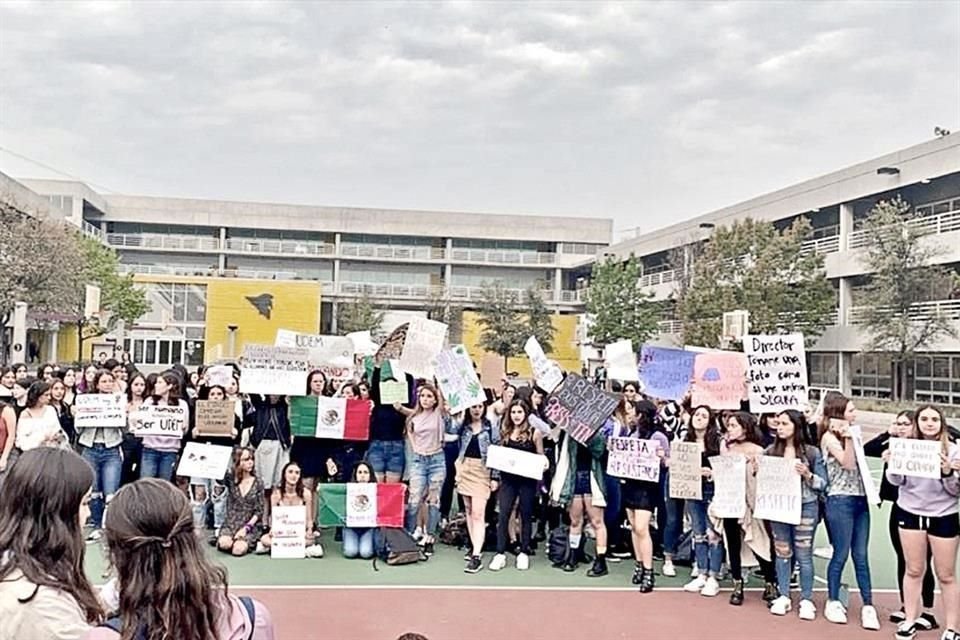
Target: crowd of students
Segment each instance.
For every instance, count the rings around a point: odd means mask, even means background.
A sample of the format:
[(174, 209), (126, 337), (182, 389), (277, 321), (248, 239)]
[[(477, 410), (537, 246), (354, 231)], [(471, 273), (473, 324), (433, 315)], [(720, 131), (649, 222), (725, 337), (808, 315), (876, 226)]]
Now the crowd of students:
[[(662, 557), (659, 574), (677, 576), (679, 541), (691, 530), (693, 566), (685, 591), (714, 598), (729, 575), (731, 606), (744, 604), (745, 566), (757, 566), (770, 614), (784, 617), (794, 609), (793, 589), (799, 588), (798, 619), (815, 620), (813, 549), (821, 521), (832, 545), (823, 615), (830, 623), (847, 624), (847, 609), (841, 601), (842, 572), (851, 559), (861, 598), (859, 621), (865, 630), (881, 628), (873, 600), (868, 549), (870, 526), (869, 482), (857, 454), (887, 459), (891, 436), (935, 440), (942, 444), (941, 477), (935, 481), (885, 472), (879, 496), (893, 503), (889, 525), (891, 544), (897, 558), (901, 608), (891, 616), (899, 640), (911, 640), (919, 631), (940, 628), (932, 611), (936, 578), (946, 618), (942, 640), (957, 640), (959, 599), (954, 574), (960, 530), (960, 450), (941, 410), (928, 404), (900, 414), (888, 431), (862, 444), (852, 401), (837, 392), (828, 392), (815, 415), (792, 410), (758, 417), (746, 410), (716, 411), (710, 407), (645, 398), (636, 382), (609, 383), (621, 399), (611, 418), (583, 445), (551, 423), (545, 410), (547, 393), (536, 386), (497, 381), (486, 402), (452, 416), (435, 384), (408, 376), (409, 403), (382, 403), (379, 396), (379, 367), (369, 379), (350, 380), (334, 388), (319, 370), (305, 380), (307, 396), (337, 395), (369, 401), (371, 418), (368, 443), (291, 436), (287, 399), (239, 395), (239, 367), (229, 385), (208, 386), (203, 369), (191, 374), (181, 367), (145, 377), (129, 364), (110, 360), (88, 368), (43, 365), (32, 378), (23, 365), (0, 369), (0, 620), (15, 620), (16, 638), (83, 637), (83, 633), (29, 634), (30, 627), (73, 617), (76, 630), (103, 623), (108, 612), (118, 612), (121, 638), (232, 638), (225, 629), (271, 638), (269, 614), (261, 604), (227, 596), (225, 574), (208, 561), (196, 542), (206, 537), (220, 550), (237, 556), (270, 550), (269, 511), (278, 504), (307, 506), (307, 556), (322, 557), (321, 532), (315, 525), (316, 496), (323, 482), (407, 482), (406, 526), (428, 559), (457, 510), (467, 534), (464, 572), (477, 574), (485, 565), (483, 553), (493, 551), (486, 568), (501, 572), (512, 553), (516, 570), (528, 570), (540, 544), (564, 533), (566, 552), (552, 562), (559, 571), (575, 572), (582, 564), (591, 579), (609, 575), (608, 563), (633, 557), (632, 583), (644, 594), (656, 588), (654, 557)], [(186, 441), (199, 440), (224, 444), (226, 439), (194, 436), (191, 407), (196, 398), (235, 400), (234, 463), (221, 481), (176, 477), (177, 459)], [(74, 429), (72, 405), (82, 393), (125, 394), (131, 421), (140, 405), (183, 405), (191, 417), (185, 436), (137, 438), (121, 427)], [(754, 518), (757, 465), (761, 455), (790, 459), (802, 481), (802, 512), (797, 526)], [(659, 482), (615, 478), (606, 473), (607, 441), (613, 436), (655, 441), (661, 466)], [(717, 518), (711, 509), (714, 490), (711, 456), (740, 455), (747, 459), (746, 514), (741, 518)], [(683, 501), (669, 497), (671, 446), (681, 441), (700, 445), (702, 498)], [(82, 570), (84, 536), (89, 543), (105, 538), (119, 589), (110, 608), (87, 582)], [(493, 444), (543, 456), (545, 470), (540, 480), (487, 468), (487, 455)], [(346, 557), (370, 558), (377, 550), (376, 530), (342, 527), (336, 533)], [(187, 620), (196, 634), (164, 636), (164, 631)], [(102, 627), (89, 632), (89, 638), (112, 638), (115, 631)], [(192, 594), (188, 605), (170, 594)]]

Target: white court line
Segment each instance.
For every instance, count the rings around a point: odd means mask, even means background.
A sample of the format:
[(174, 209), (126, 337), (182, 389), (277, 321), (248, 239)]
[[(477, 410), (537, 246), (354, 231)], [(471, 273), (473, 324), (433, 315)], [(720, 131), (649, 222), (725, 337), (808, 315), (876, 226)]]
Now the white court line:
[[(381, 590), (415, 591), (434, 590), (470, 591), (533, 591), (556, 592), (633, 592), (640, 593), (636, 587), (572, 587), (502, 586), (480, 585), (475, 586), (465, 585), (230, 585), (231, 590), (259, 590), (272, 591), (295, 590), (351, 590), (358, 591)], [(655, 587), (655, 592), (684, 592), (683, 587)], [(898, 589), (873, 589), (872, 592), (878, 594), (898, 594)], [(763, 588), (746, 588), (747, 592), (762, 592)], [(819, 592), (826, 591), (826, 589), (814, 589)]]

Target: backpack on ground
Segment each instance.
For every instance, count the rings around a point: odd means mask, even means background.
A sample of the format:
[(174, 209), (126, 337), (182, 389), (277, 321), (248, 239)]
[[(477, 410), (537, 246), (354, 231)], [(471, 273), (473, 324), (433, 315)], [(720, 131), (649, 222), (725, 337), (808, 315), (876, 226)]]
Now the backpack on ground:
[[(380, 527), (380, 535), (381, 545), (378, 555), (387, 565), (392, 566), (417, 563), (425, 558), (417, 542), (405, 529)], [(376, 570), (376, 562), (373, 566)]]
[(678, 539), (677, 549), (673, 559), (674, 564), (680, 566), (692, 566), (694, 563), (694, 556), (693, 533), (691, 529), (682, 532)]
[(551, 531), (548, 539), (547, 550), (547, 557), (554, 566), (561, 566), (566, 562), (571, 552), (570, 548), (569, 531), (569, 527), (565, 525), (561, 525)]
[[(256, 619), (255, 606), (251, 598), (247, 596), (240, 596), (239, 599), (251, 623), (251, 630), (246, 640), (252, 640), (256, 627)], [(98, 626), (108, 628), (120, 634), (122, 627), (122, 620), (120, 616), (114, 616), (107, 619)], [(138, 640), (144, 640), (147, 636), (147, 631), (142, 625), (137, 631), (135, 638)]]
[(438, 539), (441, 543), (459, 548), (462, 548), (470, 545), (469, 534), (467, 528), (467, 522), (465, 514), (458, 514), (443, 527), (439, 534)]

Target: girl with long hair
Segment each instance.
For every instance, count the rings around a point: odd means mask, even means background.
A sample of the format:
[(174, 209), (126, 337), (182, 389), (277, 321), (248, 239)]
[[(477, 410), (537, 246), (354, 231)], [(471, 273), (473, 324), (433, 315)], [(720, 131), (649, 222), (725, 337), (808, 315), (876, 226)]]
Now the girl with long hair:
[[(140, 478), (154, 477), (170, 481), (173, 477), (174, 469), (180, 449), (183, 434), (176, 436), (146, 436), (142, 438), (143, 445)], [(181, 377), (171, 369), (158, 376), (154, 384), (153, 395), (144, 400), (143, 406), (179, 407), (184, 417), (184, 429), (189, 423), (189, 405), (181, 396)]]
[(102, 619), (101, 605), (84, 571), (85, 546), (82, 535), (82, 524), (89, 515), (89, 500), (93, 474), (88, 464), (70, 450), (39, 448), (25, 452), (5, 476), (0, 506), (0, 586), (0, 627), (5, 638), (77, 640)]
[(254, 451), (248, 447), (235, 449), (233, 471), (224, 479), (228, 490), (225, 522), (218, 535), (218, 547), (221, 551), (231, 553), (235, 556), (242, 556), (256, 548), (256, 544), (259, 539), (259, 528), (264, 516), (263, 484), (254, 472)]
[(879, 630), (879, 620), (872, 602), (872, 589), (868, 555), (870, 526), (870, 514), (865, 485), (857, 461), (855, 434), (853, 424), (856, 416), (854, 404), (843, 395), (835, 392), (826, 395), (818, 433), (829, 479), (825, 512), (827, 525), (832, 538), (833, 554), (828, 566), (828, 598), (824, 612), (825, 618), (832, 623), (847, 624), (847, 610), (840, 601), (841, 578), (848, 556), (852, 556), (858, 586), (862, 600), (861, 627), (870, 630)]
[(486, 530), (485, 516), (487, 503), (492, 491), (497, 491), (499, 472), (491, 472), (486, 466), (486, 458), (490, 445), (499, 443), (499, 431), (494, 429), (485, 415), (485, 405), (477, 404), (465, 411), (457, 433), (458, 452), (455, 463), (456, 475), (456, 487), (464, 502), (467, 529), (471, 545), (471, 551), (464, 570), (467, 573), (478, 573), (482, 567), (482, 551)]
[(67, 406), (73, 407), (75, 401), (76, 393), (77, 372), (75, 368), (71, 367), (68, 367), (58, 372), (58, 375), (63, 382), (65, 387), (64, 402)]
[(283, 485), (282, 469), (290, 459), (290, 452), (292, 439), (289, 418), (289, 408), (285, 396), (274, 395), (262, 396), (254, 394), (250, 396), (253, 409), (251, 415), (254, 425), (249, 444), (255, 449), (255, 460), (256, 474), (264, 489), (262, 500), (266, 506), (265, 519), (270, 520), (270, 495), (273, 487)]
[[(272, 507), (285, 506), (306, 506), (305, 548), (307, 557), (318, 558), (323, 556), (323, 547), (315, 543), (314, 520), (314, 503), (312, 491), (305, 487), (299, 465), (295, 462), (291, 461), (284, 466), (282, 472), (283, 482), (281, 487), (274, 487), (270, 498)], [(257, 543), (256, 553), (269, 553), (272, 541), (271, 533), (265, 533)]]
[(82, 377), (76, 384), (77, 393), (86, 393), (91, 391), (94, 389), (93, 385), (95, 376), (99, 370), (99, 368), (96, 364), (92, 363), (83, 368), (82, 373)]
[(122, 454), (121, 480), (119, 485), (124, 486), (139, 478), (142, 461), (142, 440), (132, 433), (136, 421), (137, 413), (145, 400), (150, 395), (147, 384), (147, 380), (142, 373), (137, 372), (129, 377), (126, 393), (127, 407), (127, 427), (124, 431), (121, 447)]
[[(78, 439), (82, 456), (94, 471), (94, 484), (91, 502), (92, 510), (92, 523), (93, 529), (88, 537), (88, 541), (97, 541), (102, 537), (101, 529), (104, 510), (119, 489), (122, 466), (121, 444), (123, 439), (123, 427), (101, 427), (81, 429)], [(114, 394), (114, 377), (108, 370), (101, 370), (95, 375), (91, 393)]]
[[(368, 559), (373, 557), (375, 549), (376, 528), (367, 528), (343, 527), (342, 531), (343, 541), (343, 553), (346, 558), (358, 558)], [(358, 483), (377, 483), (377, 478), (371, 465), (365, 461), (361, 461), (354, 467), (350, 482)]]
[(699, 594), (706, 597), (716, 597), (720, 591), (718, 579), (723, 561), (724, 553), (722, 534), (713, 525), (708, 514), (715, 491), (712, 471), (709, 458), (720, 454), (721, 446), (721, 437), (715, 421), (713, 412), (706, 404), (692, 408), (689, 428), (687, 429), (684, 441), (698, 444), (701, 452), (701, 469), (702, 479), (700, 500), (686, 500), (691, 519), (697, 574), (695, 578), (683, 587), (685, 591)]
[(61, 428), (67, 436), (68, 440), (71, 445), (75, 445), (77, 440), (77, 435), (74, 424), (73, 406), (65, 402), (66, 388), (62, 380), (58, 377), (54, 377), (51, 383), (51, 400), (50, 404), (57, 413)]
[(16, 381), (16, 374), (14, 370), (11, 366), (2, 366), (0, 369), (0, 398), (9, 398), (13, 396), (13, 388)]
[(166, 640), (174, 638), (197, 640), (227, 640), (237, 638), (256, 640), (274, 640), (272, 617), (266, 607), (258, 601), (229, 594), (226, 569), (210, 562), (194, 534), (192, 512), (189, 502), (181, 492), (171, 490), (169, 483), (154, 479), (144, 479), (124, 487), (117, 495), (107, 515), (105, 529), (110, 561), (117, 573), (119, 588), (117, 615), (87, 635), (87, 640)]
[(20, 452), (15, 447), (17, 428), (17, 417), (14, 408), (5, 399), (0, 399), (0, 479), (7, 468), (15, 462)]
[[(318, 479), (328, 476), (328, 466), (335, 463), (332, 455), (335, 447), (339, 444), (337, 440), (304, 436), (296, 436), (293, 441), (290, 451), (289, 459), (297, 463), (302, 471), (305, 486), (309, 489), (315, 489)], [(307, 379), (306, 395), (313, 397), (329, 396), (329, 384), (323, 372), (318, 369), (310, 372)]]
[[(64, 448), (69, 446), (68, 438), (61, 428), (59, 419), (55, 410), (50, 405), (51, 396), (49, 383), (34, 380), (29, 386), (25, 398), (24, 407), (17, 422), (16, 439), (16, 445), (21, 452), (43, 446)], [(20, 380), (18, 385), (26, 381)]]
[[(539, 480), (501, 471), (498, 498), (497, 552), (490, 564), (489, 569), (497, 572), (506, 566), (506, 553), (509, 536), (509, 525), (515, 502), (519, 504), (520, 528), (520, 546), (516, 561), (516, 569), (521, 570), (529, 570), (529, 557), (532, 553), (531, 538), (533, 514)], [(529, 419), (529, 406), (522, 400), (513, 400), (508, 407), (500, 428), (499, 445), (528, 453), (535, 453), (543, 456), (543, 436), (531, 426)], [(544, 456), (544, 468), (549, 464)]]
[(769, 422), (775, 430), (776, 439), (766, 450), (766, 455), (794, 460), (794, 469), (801, 478), (801, 510), (800, 523), (796, 525), (779, 522), (770, 522), (774, 542), (776, 574), (779, 596), (772, 604), (770, 610), (772, 614), (782, 616), (791, 611), (790, 586), (794, 560), (798, 566), (801, 597), (799, 604), (799, 616), (801, 620), (814, 620), (817, 613), (812, 598), (814, 577), (813, 542), (819, 517), (819, 497), (827, 485), (827, 473), (819, 448), (805, 444), (804, 435), (807, 430), (805, 414), (794, 410), (788, 410), (774, 416)]
[[(193, 477), (189, 479), (188, 491), (194, 511), (195, 527), (199, 533), (206, 528), (207, 505), (212, 506), (214, 531), (218, 531), (224, 522), (226, 510), (226, 489), (222, 478), (217, 479)], [(196, 434), (196, 424), (190, 428), (188, 436), (189, 441), (222, 446), (238, 446), (240, 438), (241, 418), (234, 413), (234, 425), (230, 436), (202, 436)], [(200, 385), (197, 400), (218, 402), (226, 400), (226, 389), (220, 385), (208, 386)]]
[[(950, 441), (945, 417), (937, 407), (928, 404), (917, 408), (916, 421), (911, 438), (939, 443), (940, 456), (940, 478), (932, 479), (896, 474), (888, 468), (885, 474), (888, 480), (899, 489), (895, 509), (906, 568), (903, 584), (903, 599), (905, 619), (899, 623), (896, 634), (897, 640), (912, 640), (920, 628), (916, 621), (921, 618), (921, 595), (928, 551), (932, 551), (934, 568), (939, 585), (946, 616), (946, 628), (941, 640), (956, 640), (960, 613), (960, 594), (955, 577), (960, 526), (958, 498), (960, 494), (960, 447)], [(885, 461), (889, 460), (890, 450), (885, 453)]]

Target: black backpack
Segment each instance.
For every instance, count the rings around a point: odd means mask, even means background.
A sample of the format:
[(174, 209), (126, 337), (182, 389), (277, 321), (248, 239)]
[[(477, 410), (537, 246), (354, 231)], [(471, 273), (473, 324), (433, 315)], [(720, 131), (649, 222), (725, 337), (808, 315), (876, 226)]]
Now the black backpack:
[[(417, 563), (425, 558), (417, 542), (404, 528), (380, 527), (380, 537), (381, 545), (378, 551), (378, 556), (388, 565), (392, 566)], [(376, 557), (373, 564), (376, 571)]]
[[(252, 640), (256, 627), (256, 623), (255, 606), (251, 598), (247, 596), (240, 596), (239, 599), (244, 608), (251, 623), (251, 632), (246, 640)], [(97, 626), (108, 628), (120, 634), (122, 627), (122, 619), (118, 616), (112, 616)], [(147, 637), (146, 629), (142, 626), (137, 630), (136, 640), (143, 640)]]
[(547, 557), (554, 566), (560, 566), (564, 564), (570, 555), (569, 527), (565, 525), (561, 525), (550, 532), (547, 548)]

